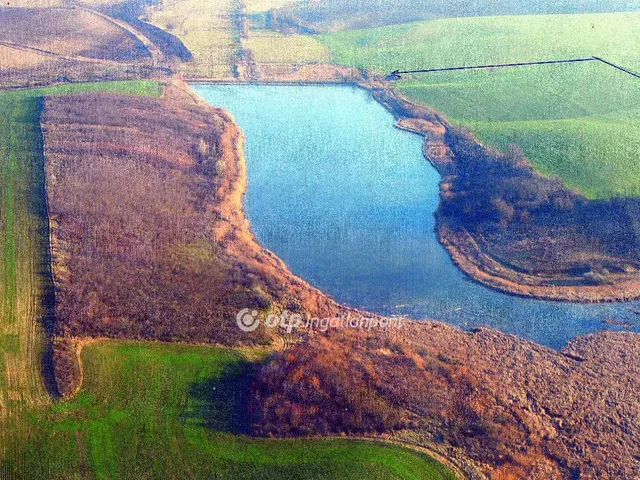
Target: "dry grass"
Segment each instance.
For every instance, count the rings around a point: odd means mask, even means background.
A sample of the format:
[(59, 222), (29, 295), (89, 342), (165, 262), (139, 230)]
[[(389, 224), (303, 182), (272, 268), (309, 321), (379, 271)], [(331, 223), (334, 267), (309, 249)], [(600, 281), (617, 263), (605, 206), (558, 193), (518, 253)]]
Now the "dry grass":
[(196, 76), (218, 78), (234, 78), (234, 61), (239, 49), (239, 38), (235, 32), (233, 16), (234, 10), (238, 8), (236, 3), (232, 0), (165, 0), (148, 10), (148, 20), (172, 34), (178, 37), (193, 54), (194, 60), (183, 67), (187, 74)]
[(252, 30), (245, 45), (252, 52), (254, 60), (259, 63), (280, 63), (297, 65), (311, 63), (329, 63), (330, 59), (328, 49), (320, 42), (311, 36), (301, 35), (284, 35), (280, 33), (266, 30)]
[(270, 10), (280, 8), (292, 3), (296, 3), (297, 0), (244, 0), (245, 10), (248, 14), (265, 12)]

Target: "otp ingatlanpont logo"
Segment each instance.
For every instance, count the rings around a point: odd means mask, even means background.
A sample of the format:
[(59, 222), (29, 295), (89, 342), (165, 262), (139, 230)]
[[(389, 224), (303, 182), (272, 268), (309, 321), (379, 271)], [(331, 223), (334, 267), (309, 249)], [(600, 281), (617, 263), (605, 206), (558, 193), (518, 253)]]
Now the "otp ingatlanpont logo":
[(258, 327), (260, 323), (258, 316), (258, 311), (246, 308), (241, 310), (240, 310), (236, 316), (236, 321), (238, 326), (242, 331), (247, 332), (251, 332), (255, 331)]

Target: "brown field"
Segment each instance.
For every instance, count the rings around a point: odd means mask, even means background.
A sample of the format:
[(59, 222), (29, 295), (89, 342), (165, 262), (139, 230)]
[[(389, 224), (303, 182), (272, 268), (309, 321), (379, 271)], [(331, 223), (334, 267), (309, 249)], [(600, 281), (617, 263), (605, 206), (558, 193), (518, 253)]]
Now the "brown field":
[(76, 9), (36, 9), (0, 8), (0, 43), (27, 47), (67, 57), (79, 57), (129, 62), (148, 58), (150, 54), (144, 45), (130, 33), (116, 25), (88, 11)]
[(245, 182), (240, 132), (223, 112), (196, 102), (172, 86), (167, 97), (160, 99), (107, 95), (79, 95), (47, 99), (43, 118), (49, 203), (50, 207), (58, 335), (101, 336), (234, 344), (270, 342), (269, 334), (259, 329), (252, 335), (243, 334), (235, 325), (235, 315), (242, 307), (261, 310), (286, 308), (312, 312), (336, 312), (337, 306), (293, 276), (280, 261), (260, 248), (250, 233), (240, 205)]
[(171, 44), (173, 37), (167, 34), (144, 34), (124, 20), (81, 8), (12, 8), (0, 7), (0, 86), (39, 86), (62, 82), (125, 79), (140, 79), (166, 76), (172, 65), (180, 62), (180, 45)]
[(262, 434), (274, 433), (280, 435), (395, 433), (396, 437), (447, 448), (452, 458), (461, 453), (483, 468), (491, 479), (544, 480), (566, 478), (597, 480), (631, 479), (640, 476), (640, 403), (636, 394), (640, 389), (640, 335), (608, 332), (574, 340), (559, 352), (498, 332), (482, 329), (470, 333), (439, 323), (410, 322), (401, 330), (389, 333), (348, 330), (312, 337), (309, 343), (295, 347), (264, 368), (253, 391), (252, 410), (255, 430)]

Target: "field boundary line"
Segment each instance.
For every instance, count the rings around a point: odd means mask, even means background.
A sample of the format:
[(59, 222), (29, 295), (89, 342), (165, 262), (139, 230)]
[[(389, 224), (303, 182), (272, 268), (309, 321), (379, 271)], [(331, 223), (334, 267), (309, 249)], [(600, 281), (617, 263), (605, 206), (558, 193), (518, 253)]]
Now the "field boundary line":
[(598, 61), (612, 67), (621, 71), (637, 78), (640, 79), (640, 74), (634, 72), (630, 70), (616, 64), (608, 61), (599, 57), (593, 57), (593, 58)]
[(393, 80), (401, 79), (403, 74), (431, 73), (444, 72), (486, 69), (508, 68), (530, 66), (591, 62), (599, 62), (628, 74), (636, 78), (640, 79), (640, 74), (633, 72), (633, 71), (597, 56), (580, 58), (553, 60), (525, 62), (480, 65), (425, 69), (417, 70), (395, 70), (389, 74), (387, 78)]

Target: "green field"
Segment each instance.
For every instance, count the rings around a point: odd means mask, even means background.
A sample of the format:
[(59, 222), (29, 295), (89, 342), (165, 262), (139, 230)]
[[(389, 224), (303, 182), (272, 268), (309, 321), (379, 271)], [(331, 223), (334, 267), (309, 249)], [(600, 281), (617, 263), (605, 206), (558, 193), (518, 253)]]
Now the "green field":
[(45, 332), (41, 322), (45, 309), (45, 292), (48, 287), (47, 270), (47, 224), (44, 195), (44, 170), (40, 124), (41, 96), (91, 91), (114, 91), (126, 93), (160, 94), (161, 86), (151, 82), (112, 82), (97, 84), (76, 84), (37, 89), (0, 92), (0, 271), (0, 298), (2, 303), (0, 311), (0, 447), (7, 430), (4, 423), (19, 409), (49, 401), (41, 376), (41, 360), (45, 343)]
[(107, 341), (88, 345), (82, 353), (86, 382), (78, 396), (71, 401), (31, 410), (23, 419), (22, 434), (3, 468), (20, 472), (23, 478), (149, 478), (310, 479), (315, 478), (366, 479), (454, 479), (453, 475), (428, 456), (394, 446), (360, 441), (338, 440), (271, 440), (250, 438), (242, 435), (243, 413), (249, 374), (257, 365), (240, 352), (226, 349), (162, 344)]
[(406, 70), (517, 62), (598, 56), (631, 68), (640, 66), (640, 52), (637, 48), (640, 37), (640, 13), (615, 13), (611, 14), (541, 15), (490, 17), (452, 18), (385, 27), (338, 32), (316, 37), (329, 48), (334, 62), (364, 68), (381, 73), (388, 73), (397, 69)]
[[(409, 99), (432, 106), (445, 114), (452, 123), (470, 126), (482, 143), (501, 149), (517, 143), (541, 172), (561, 177), (567, 185), (593, 199), (640, 195), (640, 170), (637, 165), (640, 148), (640, 80), (600, 63), (588, 63), (522, 67), (505, 69), (419, 74), (395, 84)], [(328, 47), (335, 62), (365, 68), (374, 72), (390, 72), (396, 69), (418, 69), (598, 56), (632, 69), (640, 67), (640, 52), (636, 47), (640, 38), (640, 13), (497, 17), (448, 19), (373, 29), (334, 33), (317, 37)]]
[(640, 81), (623, 73), (598, 63), (527, 67), (516, 69), (429, 74), (400, 84), (401, 91), (409, 98), (432, 106), (445, 114), (451, 122), (470, 126), (481, 142), (504, 151), (511, 144), (518, 144), (543, 174), (560, 176), (570, 188), (577, 189), (590, 198), (606, 198), (618, 196), (640, 196), (640, 169), (637, 164), (640, 150)]

